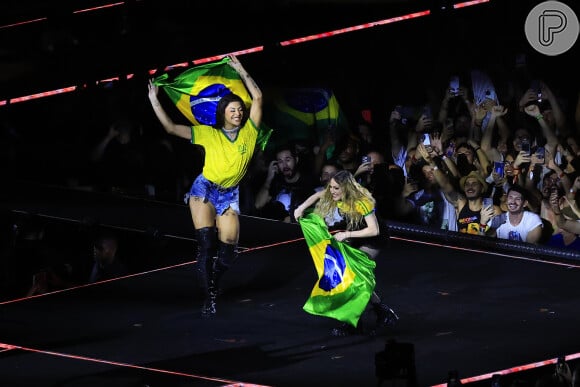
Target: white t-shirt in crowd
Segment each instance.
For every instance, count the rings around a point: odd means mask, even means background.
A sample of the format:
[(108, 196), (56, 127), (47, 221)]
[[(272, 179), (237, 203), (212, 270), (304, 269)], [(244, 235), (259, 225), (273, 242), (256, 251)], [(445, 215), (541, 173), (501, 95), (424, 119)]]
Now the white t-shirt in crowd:
[[(508, 213), (502, 214), (502, 216), (497, 218), (503, 218), (502, 222), (505, 218), (505, 222), (496, 229), (497, 238), (526, 242), (526, 239), (529, 232), (539, 226), (543, 226), (540, 216), (535, 213), (528, 211), (524, 211), (522, 220), (516, 227), (510, 223)], [(493, 228), (493, 221), (492, 226)]]

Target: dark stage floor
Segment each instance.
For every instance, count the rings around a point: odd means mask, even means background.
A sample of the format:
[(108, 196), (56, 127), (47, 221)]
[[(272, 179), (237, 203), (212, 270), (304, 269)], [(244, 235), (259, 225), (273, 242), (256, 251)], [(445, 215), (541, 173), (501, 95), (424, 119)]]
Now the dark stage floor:
[[(457, 369), (461, 377), (481, 375), (580, 351), (578, 284), (578, 268), (394, 240), (378, 262), (377, 277), (381, 292), (400, 315), (399, 325), (373, 336), (331, 337), (328, 332), (335, 324), (333, 320), (307, 314), (301, 309), (315, 281), (315, 273), (303, 240), (269, 247), (246, 249), (225, 280), (217, 318), (207, 321), (199, 317), (200, 296), (196, 293), (192, 264), (185, 264), (110, 282), (0, 305), (0, 341), (6, 350), (0, 356), (0, 383), (4, 386), (212, 386), (231, 384), (281, 386), (377, 386), (375, 355), (389, 339), (413, 345), (418, 386), (443, 384), (449, 370)], [(362, 319), (370, 323), (372, 315), (369, 310)]]
[[(566, 356), (571, 360), (580, 352), (580, 294), (578, 264), (567, 264), (410, 241), (394, 236), (378, 261), (376, 273), (379, 292), (401, 317), (396, 327), (379, 331), (376, 336), (365, 335), (337, 338), (329, 334), (336, 321), (307, 314), (302, 308), (317, 277), (299, 226), (251, 218), (242, 219), (241, 256), (224, 279), (217, 318), (205, 321), (200, 316), (201, 295), (197, 292), (191, 259), (193, 245), (187, 210), (183, 205), (159, 211), (163, 229), (179, 247), (174, 249), (175, 257), (163, 267), (112, 281), (22, 300), (0, 302), (0, 386), (30, 386), (81, 387), (104, 386), (252, 386), (379, 386), (375, 357), (391, 339), (414, 350), (414, 362), (406, 363), (399, 356), (403, 370), (415, 368), (418, 387), (444, 384), (449, 370), (457, 370), (461, 378), (475, 377)], [(86, 215), (95, 210), (103, 223), (111, 223), (97, 204), (87, 206), (78, 201), (72, 206), (42, 204), (34, 208), (28, 203), (9, 203), (11, 208), (56, 216), (56, 209), (70, 218), (73, 207)], [(405, 379), (383, 381), (382, 386), (405, 386)], [(369, 309), (363, 317), (363, 323), (371, 324), (373, 316)], [(123, 216), (124, 227), (136, 227), (129, 216)], [(489, 378), (471, 385), (490, 386)], [(130, 209), (132, 205), (112, 206), (108, 207)], [(155, 215), (151, 212), (142, 217), (151, 220)], [(542, 368), (549, 373), (553, 364)]]

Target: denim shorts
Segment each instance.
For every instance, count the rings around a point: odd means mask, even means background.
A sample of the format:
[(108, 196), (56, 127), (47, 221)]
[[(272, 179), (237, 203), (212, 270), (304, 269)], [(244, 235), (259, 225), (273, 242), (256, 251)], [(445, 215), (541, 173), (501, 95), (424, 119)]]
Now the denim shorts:
[(222, 215), (229, 207), (239, 215), (240, 214), (239, 205), (239, 186), (227, 188), (222, 187), (208, 180), (201, 174), (194, 180), (189, 192), (185, 194), (184, 200), (187, 205), (189, 201), (189, 198), (193, 196), (203, 198), (204, 202), (211, 202), (216, 210), (217, 215)]

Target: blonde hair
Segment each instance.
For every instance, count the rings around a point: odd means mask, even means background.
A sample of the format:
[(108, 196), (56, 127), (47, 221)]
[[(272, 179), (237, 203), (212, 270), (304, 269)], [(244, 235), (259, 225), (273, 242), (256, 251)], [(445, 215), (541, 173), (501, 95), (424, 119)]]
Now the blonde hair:
[[(341, 200), (343, 204), (341, 207), (342, 214), (346, 221), (348, 230), (356, 229), (363, 219), (363, 215), (356, 210), (356, 203), (365, 200), (375, 205), (375, 200), (369, 190), (358, 183), (350, 172), (346, 170), (341, 170), (335, 174), (332, 178), (342, 189), (343, 196)], [(338, 204), (332, 197), (330, 190), (330, 182), (326, 187), (322, 196), (315, 206), (314, 212), (326, 219), (333, 216)]]

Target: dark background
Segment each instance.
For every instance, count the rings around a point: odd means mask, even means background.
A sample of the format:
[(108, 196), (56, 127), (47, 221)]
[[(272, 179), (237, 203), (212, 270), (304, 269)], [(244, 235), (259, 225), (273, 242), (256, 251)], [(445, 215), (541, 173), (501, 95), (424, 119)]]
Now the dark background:
[[(139, 80), (148, 70), (261, 45), (265, 46), (264, 52), (242, 58), (260, 84), (326, 83), (341, 92), (343, 102), (359, 99), (365, 102), (391, 90), (411, 90), (431, 82), (445, 82), (448, 75), (475, 66), (487, 68), (491, 71), (507, 71), (514, 67), (517, 53), (527, 53), (528, 64), (534, 71), (551, 72), (555, 69), (561, 75), (561, 69), (577, 60), (577, 48), (557, 57), (547, 57), (532, 50), (525, 39), (524, 22), (528, 13), (539, 1), (494, 1), (453, 11), (448, 1), (396, 0), (341, 0), (208, 1), (166, 1), (154, 0), (128, 1), (119, 6), (80, 13), (72, 11), (104, 4), (102, 0), (87, 1), (59, 1), (57, 7), (50, 2), (12, 1), (3, 2), (0, 14), (0, 24), (5, 25), (39, 17), (49, 17), (41, 22), (0, 29), (1, 52), (0, 99), (71, 85), (81, 85), (102, 79), (134, 73)], [(423, 10), (432, 10), (431, 15), (286, 47), (279, 47), (276, 42), (389, 18)], [(578, 8), (574, 2), (567, 1), (571, 7)]]
[[(16, 141), (18, 150), (3, 153), (2, 167), (7, 173), (30, 179), (55, 179), (54, 172), (71, 167), (86, 158), (86, 153), (106, 132), (110, 124), (121, 115), (128, 115), (141, 121), (146, 133), (161, 133), (146, 96), (146, 82), (150, 70), (162, 71), (166, 66), (263, 45), (264, 51), (240, 56), (246, 68), (262, 88), (292, 86), (327, 87), (333, 90), (346, 115), (355, 122), (362, 109), (371, 109), (375, 126), (382, 129), (395, 104), (418, 105), (430, 100), (436, 110), (442, 98), (450, 75), (466, 76), (474, 67), (485, 71), (493, 78), (501, 103), (511, 104), (505, 82), (516, 70), (516, 59), (523, 53), (529, 76), (545, 80), (560, 98), (567, 114), (572, 117), (578, 94), (578, 45), (558, 57), (549, 57), (538, 53), (529, 46), (524, 33), (525, 18), (538, 1), (494, 1), (454, 10), (447, 1), (395, 0), (353, 0), (193, 1), (131, 0), (118, 6), (80, 13), (72, 11), (105, 4), (103, 0), (46, 2), (36, 1), (3, 1), (0, 11), (0, 26), (41, 17), (48, 19), (36, 23), (0, 28), (0, 101), (69, 86), (78, 86), (75, 92), (0, 107), (1, 142)], [(351, 32), (286, 47), (278, 46), (280, 41), (362, 24), (431, 9), (431, 15)], [(576, 1), (564, 1), (579, 13)], [(121, 77), (118, 82), (100, 82), (113, 77)]]

